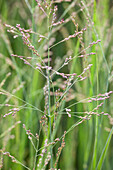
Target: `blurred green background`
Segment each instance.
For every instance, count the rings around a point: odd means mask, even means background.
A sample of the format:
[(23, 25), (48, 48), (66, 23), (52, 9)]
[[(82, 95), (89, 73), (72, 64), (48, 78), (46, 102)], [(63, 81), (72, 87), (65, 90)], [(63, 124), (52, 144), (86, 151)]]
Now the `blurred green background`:
[[(12, 34), (7, 32), (4, 23), (14, 26), (19, 24), (26, 29), (32, 28), (36, 32), (46, 36), (47, 31), (46, 20), (42, 13), (36, 5), (36, 2), (30, 0), (28, 5), (27, 0), (0, 0), (0, 82), (6, 78), (7, 73), (11, 72), (11, 76), (9, 76), (3, 86), (0, 86), (0, 91), (8, 91), (7, 95), (0, 94), (0, 147), (4, 152), (7, 151), (28, 167), (33, 168), (34, 155), (35, 153), (31, 143), (28, 138), (21, 124), (25, 124), (27, 129), (30, 129), (33, 134), (39, 133), (39, 122), (41, 117), (41, 113), (36, 108), (44, 110), (44, 101), (43, 88), (46, 82), (45, 78), (38, 72), (25, 64), (18, 58), (11, 57), (11, 54), (15, 54), (25, 56), (33, 56), (32, 52), (24, 45), (21, 37), (14, 39)], [(84, 59), (76, 58), (67, 66), (60, 71), (67, 73), (75, 73), (80, 74), (85, 67), (92, 62), (93, 66), (89, 74), (89, 78), (82, 82), (77, 82), (73, 87), (70, 96), (71, 100), (65, 103), (65, 107), (89, 97), (112, 90), (113, 90), (113, 12), (113, 0), (83, 1), (84, 5), (80, 1), (72, 0), (74, 1), (58, 3), (58, 8), (57, 17), (60, 18), (69, 19), (65, 24), (56, 27), (51, 37), (54, 43), (56, 43), (68, 36), (73, 34), (75, 30), (75, 26), (70, 18), (74, 14), (76, 25), (78, 22), (78, 29), (80, 30), (85, 27), (87, 27), (87, 31), (83, 35), (81, 41), (79, 38), (71, 39), (52, 48), (51, 53), (52, 62), (51, 63), (54, 68), (59, 68), (63, 62), (65, 57), (70, 55), (75, 56), (92, 42), (100, 39), (101, 42), (84, 51), (84, 55), (91, 52), (96, 52), (96, 56), (89, 56)], [(101, 155), (104, 151), (104, 146), (107, 151), (104, 158), (102, 160), (103, 165), (102, 170), (113, 170), (113, 142), (111, 137), (109, 148), (106, 147), (108, 137), (113, 124), (112, 120), (105, 116), (96, 117), (94, 114), (91, 119), (84, 121), (81, 125), (76, 126), (76, 122), (79, 120), (76, 114), (70, 118), (64, 115), (61, 119), (57, 129), (56, 137), (61, 137), (65, 130), (69, 130), (71, 126), (75, 125), (76, 127), (66, 135), (65, 139), (66, 143), (59, 160), (58, 167), (64, 170), (79, 170), (96, 169), (99, 160)], [(0, 165), (3, 170), (13, 169), (24, 169), (21, 165), (12, 163), (10, 158), (0, 153)], [(72, 107), (72, 112), (84, 112), (92, 110), (97, 105), (94, 103), (89, 103), (81, 102)], [(47, 57), (47, 50), (44, 48), (47, 42), (43, 41), (39, 44), (37, 36), (32, 36), (32, 42), (41, 55)], [(110, 99), (104, 102), (103, 106), (99, 111), (99, 112), (103, 111), (108, 113), (113, 117), (113, 95), (111, 95)], [(10, 107), (3, 106), (8, 103), (17, 106), (23, 106), (17, 114), (13, 117), (10, 115), (3, 119), (3, 115), (9, 112)], [(39, 146), (41, 147), (44, 142), (45, 136), (45, 132), (41, 131)], [(55, 161), (57, 150), (60, 144), (54, 147), (53, 156)], [(35, 64), (38, 61), (34, 59), (31, 64)], [(97, 140), (96, 148), (94, 150), (95, 140), (96, 138)], [(30, 10), (34, 10), (32, 14)], [(22, 123), (15, 123), (19, 121)]]

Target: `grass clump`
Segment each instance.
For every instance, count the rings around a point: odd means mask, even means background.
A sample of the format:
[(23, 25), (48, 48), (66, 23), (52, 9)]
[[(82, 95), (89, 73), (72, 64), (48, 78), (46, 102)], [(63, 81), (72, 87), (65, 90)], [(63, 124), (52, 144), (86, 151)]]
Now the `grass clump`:
[[(102, 169), (103, 163), (107, 169), (110, 169), (109, 160), (107, 153), (108, 148), (112, 135), (112, 120), (110, 95), (112, 99), (112, 90), (111, 86), (112, 78), (112, 59), (105, 55), (103, 38), (100, 33), (98, 29), (99, 17), (98, 2), (89, 1), (87, 4), (85, 1), (58, 0), (54, 1), (45, 0), (45, 1), (34, 0), (30, 3), (29, 1), (25, 0), (23, 4), (20, 2), (14, 2), (19, 8), (18, 16), (23, 19), (19, 23), (15, 22), (14, 18), (9, 22), (0, 22), (0, 30), (1, 32), (2, 48), (6, 50), (0, 51), (1, 65), (1, 80), (0, 87), (1, 101), (0, 108), (1, 106), (0, 154), (1, 158), (0, 167), (4, 169), (43, 169), (93, 169)], [(106, 14), (106, 21), (108, 18), (108, 5), (106, 8), (107, 1), (104, 0), (103, 6), (105, 9), (103, 13)], [(103, 32), (107, 29), (105, 25)], [(110, 131), (108, 136), (106, 131)], [(109, 48), (106, 44), (106, 50)], [(31, 18), (28, 18), (28, 13)]]

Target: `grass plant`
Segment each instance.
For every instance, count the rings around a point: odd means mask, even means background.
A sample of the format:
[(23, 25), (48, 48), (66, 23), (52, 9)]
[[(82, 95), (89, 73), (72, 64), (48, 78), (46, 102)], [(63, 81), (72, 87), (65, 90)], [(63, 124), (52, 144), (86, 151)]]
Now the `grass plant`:
[[(111, 170), (113, 166), (112, 160), (113, 156), (112, 151), (112, 135), (113, 131), (112, 104), (112, 46), (112, 16), (110, 16), (113, 7), (110, 8), (110, 0), (91, 1), (59, 0), (41, 0), (5, 1), (1, 0), (0, 5), (0, 63), (1, 70), (0, 73), (0, 107), (1, 111), (0, 128), (0, 169), (23, 169), (44, 170), (48, 169), (55, 170), (59, 169), (64, 170), (95, 170), (106, 169)], [(101, 6), (103, 10), (100, 11)]]

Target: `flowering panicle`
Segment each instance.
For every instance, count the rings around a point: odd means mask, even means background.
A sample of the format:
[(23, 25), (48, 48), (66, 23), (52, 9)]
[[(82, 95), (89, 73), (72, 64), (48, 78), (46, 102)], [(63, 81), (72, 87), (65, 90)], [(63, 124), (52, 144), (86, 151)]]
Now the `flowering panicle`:
[(50, 71), (52, 68), (53, 67), (47, 66), (41, 66), (40, 64), (36, 63), (37, 67), (35, 68), (41, 70), (41, 69), (45, 69)]
[(93, 97), (89, 98), (88, 102), (97, 101), (102, 101), (103, 99), (103, 101), (109, 98), (111, 96), (109, 95), (113, 93), (112, 91), (108, 91), (110, 92), (107, 92), (103, 94), (98, 94), (97, 97)]
[(6, 155), (7, 156), (12, 159), (10, 160), (14, 163), (20, 164), (22, 166), (27, 169), (29, 169), (29, 168), (20, 162), (13, 156), (9, 153), (11, 152), (5, 152), (7, 151), (0, 150), (0, 151), (3, 155), (4, 157)]
[(40, 57), (39, 53), (38, 52), (32, 44), (29, 39), (30, 38), (30, 34), (24, 30), (20, 27), (20, 24), (17, 24), (16, 27), (20, 32), (21, 35), (23, 40), (24, 44), (28, 46), (29, 49), (33, 51), (33, 52), (36, 56)]
[(83, 55), (79, 55), (78, 57), (82, 58), (88, 56), (97, 54), (93, 52), (92, 52), (91, 53)]
[[(33, 52), (36, 56), (40, 57), (39, 53), (38, 52), (32, 44), (30, 40), (30, 34), (33, 33), (35, 33), (30, 29), (25, 30), (23, 27), (22, 29), (19, 23), (18, 25), (17, 23), (16, 28), (7, 24), (4, 25), (10, 29), (6, 31), (13, 33), (13, 34), (17, 34), (13, 37), (16, 38), (19, 36), (21, 36), (25, 45), (27, 45), (29, 49), (33, 51)], [(42, 39), (43, 38), (47, 38), (45, 36), (38, 34), (39, 36), (39, 41), (38, 39), (39, 43)]]
[(26, 128), (25, 124), (23, 124), (23, 128), (25, 129), (27, 136), (28, 134), (28, 138), (31, 142), (31, 143), (37, 153), (37, 149), (34, 143), (33, 139), (39, 140), (39, 137), (37, 133), (36, 132), (36, 136), (33, 135), (33, 132), (32, 134), (30, 128), (28, 131)]
[(76, 31), (75, 29), (75, 33), (71, 35), (70, 35), (57, 43), (51, 46), (50, 46), (49, 50), (56, 46), (57, 45), (64, 42), (76, 37), (80, 34), (83, 34), (84, 31), (86, 31), (86, 28), (84, 28), (80, 31)]
[(43, 160), (44, 155), (47, 153), (46, 158), (44, 162), (44, 164), (43, 168), (40, 169), (42, 169), (46, 167), (48, 164), (51, 158), (50, 152), (46, 153), (48, 152), (46, 151), (48, 151), (48, 147), (51, 145), (56, 144), (54, 143), (58, 141), (58, 138), (57, 140), (53, 142), (49, 142), (48, 144), (48, 139), (45, 139), (44, 146), (43, 148), (42, 146), (41, 153), (36, 156), (40, 156), (39, 161), (37, 165), (38, 169), (40, 167)]
[(69, 118), (70, 117), (71, 117), (70, 111), (71, 113), (71, 109), (66, 108), (66, 112)]
[[(45, 65), (45, 61), (43, 60), (43, 62), (42, 63), (43, 65), (41, 65), (39, 63), (36, 63), (36, 66), (33, 65), (33, 63), (31, 61), (32, 60), (32, 57), (26, 57), (26, 59), (24, 57), (26, 56), (19, 56), (14, 54), (11, 54), (11, 56), (19, 58), (20, 60), (24, 61), (24, 64), (28, 65), (34, 69), (38, 70), (45, 77), (46, 77), (45, 74), (43, 73), (42, 69), (48, 69), (49, 70), (52, 68)], [(43, 66), (44, 65), (44, 66)]]
[(64, 19), (60, 19), (62, 20), (52, 24), (52, 26), (55, 26), (60, 25), (65, 22)]
[(4, 24), (5, 26), (6, 27), (10, 30), (6, 30), (8, 31), (6, 32), (17, 33), (17, 29), (13, 26), (6, 24)]
[[(46, 12), (42, 6), (42, 5), (39, 0), (36, 0), (38, 6), (43, 13), (47, 16), (48, 16)], [(47, 4), (48, 6), (47, 2), (45, 7), (47, 8)]]
[[(69, 40), (69, 39), (77, 37), (79, 34), (83, 34), (83, 31), (76, 32), (75, 30), (75, 33), (71, 35), (68, 36), (68, 37), (61, 41), (59, 42), (64, 42)], [(85, 30), (84, 29), (84, 31), (85, 31)]]
[(71, 59), (72, 61), (72, 57), (70, 55), (69, 57), (65, 59), (64, 65), (67, 65), (68, 64)]
[(12, 162), (17, 163), (18, 163), (18, 162), (15, 157), (10, 154), (9, 152), (5, 152), (1, 151), (3, 155), (6, 155), (11, 158)]
[(55, 71), (57, 75), (59, 75), (63, 78), (68, 79), (69, 77), (73, 77), (77, 75), (76, 73), (70, 74), (61, 73), (57, 71)]
[[(32, 142), (32, 137), (37, 140), (39, 140), (39, 134), (38, 136), (37, 132), (35, 136), (32, 132), (31, 134), (31, 130), (29, 130), (31, 129), (27, 130), (25, 124), (23, 124), (23, 128), (25, 129), (27, 136), (28, 134), (28, 140), (29, 138)], [(33, 145), (34, 145), (34, 144), (33, 143)]]
[(98, 109), (104, 104), (102, 103), (100, 104), (91, 111), (87, 112), (85, 112), (83, 113), (87, 115), (83, 116), (80, 116), (76, 115), (76, 117), (77, 117), (83, 120), (83, 121), (86, 120), (90, 120), (93, 114), (94, 115), (98, 116), (102, 115), (107, 116), (110, 120), (111, 118), (111, 116), (109, 114), (102, 111), (103, 112), (98, 112)]
[[(12, 55), (10, 56), (17, 57), (23, 61), (24, 61), (24, 64), (26, 64), (32, 67), (33, 66), (29, 63), (31, 62), (28, 62), (25, 58), (24, 60), (24, 56), (19, 56), (14, 54), (10, 54)], [(27, 59), (33, 59), (31, 57), (27, 57)]]
[(90, 43), (89, 44), (90, 47), (97, 44), (98, 43), (102, 41), (100, 40), (95, 41), (97, 42), (94, 41)]
[(14, 116), (18, 111), (19, 113), (19, 108), (12, 108), (14, 109), (10, 109), (8, 113), (7, 113), (2, 117), (6, 118), (5, 117), (10, 115)]
[(45, 160), (44, 165), (44, 167), (45, 169), (48, 164), (51, 158), (51, 155), (49, 151), (47, 157)]
[(44, 108), (45, 106), (44, 110), (45, 116), (47, 114), (48, 104), (48, 85), (45, 85), (43, 89), (44, 91), (45, 101), (45, 105)]
[[(43, 111), (30, 104), (30, 108), (33, 106), (34, 109), (43, 113), (40, 117), (40, 120), (36, 121), (39, 123), (40, 131), (42, 133), (43, 139), (39, 142), (40, 133), (35, 135), (34, 136), (30, 129), (29, 131), (23, 123), (23, 128), (27, 134), (28, 138), (33, 146), (36, 153), (35, 156), (34, 167), (37, 166), (37, 169), (45, 169), (49, 167), (49, 163), (52, 159), (52, 165), (53, 163), (53, 148), (60, 139), (58, 138), (55, 139), (57, 128), (58, 130), (57, 119), (59, 124), (62, 115), (66, 113), (66, 118), (72, 118), (73, 115), (79, 118), (79, 121), (75, 123), (72, 127), (73, 128), (81, 123), (86, 120), (90, 120), (93, 115), (99, 116), (104, 115), (108, 117), (113, 126), (113, 118), (107, 113), (103, 111), (99, 112), (101, 109), (105, 100), (108, 99), (113, 92), (111, 91), (84, 99), (84, 101), (89, 104), (94, 101), (96, 102), (95, 107), (91, 111), (81, 112), (77, 115), (78, 112), (72, 112), (72, 106), (79, 103), (78, 101), (67, 107), (67, 102), (77, 97), (75, 90), (75, 88), (79, 94), (77, 87), (75, 83), (80, 82), (84, 80), (89, 77), (91, 67), (93, 67), (93, 64), (89, 64), (88, 59), (87, 61), (88, 56), (95, 55), (96, 53), (88, 49), (102, 40), (99, 40), (89, 43), (86, 49), (83, 39), (83, 35), (86, 30), (87, 32), (87, 27), (82, 28), (84, 29), (79, 29), (79, 26), (75, 19), (75, 13), (70, 17), (66, 19), (57, 19), (57, 14), (58, 8), (55, 3), (66, 2), (72, 2), (70, 7), (74, 7), (76, 2), (69, 0), (53, 0), (49, 1), (45, 0), (36, 0), (37, 5), (39, 10), (43, 13), (44, 21), (47, 19), (48, 32), (44, 33), (44, 35), (35, 32), (31, 29), (24, 29), (18, 24), (14, 27), (7, 24), (4, 25), (9, 29), (7, 31), (14, 34), (13, 38), (22, 37), (23, 42), (34, 55), (25, 57), (20, 55), (12, 54), (11, 57), (16, 57), (23, 61), (27, 65), (33, 68), (37, 72), (41, 73), (46, 79), (46, 82), (43, 88), (44, 95), (43, 99), (44, 103)], [(2, 89), (7, 79), (11, 75), (8, 73), (5, 78), (0, 84), (0, 94), (6, 95), (7, 97), (4, 105), (12, 108), (8, 109), (8, 113), (4, 114), (3, 117), (11, 115), (13, 116), (23, 108), (25, 108), (25, 105), (18, 107), (15, 103), (15, 105), (8, 104), (9, 100), (14, 96), (14, 94), (24, 86), (24, 81), (16, 88), (12, 90), (12, 94)], [(54, 51), (52, 48), (62, 43), (69, 41), (74, 38), (77, 38), (80, 45), (80, 47), (77, 47), (78, 55), (74, 56), (76, 52), (66, 49), (66, 53), (63, 57), (63, 59), (59, 59), (59, 63), (54, 60)], [(63, 39), (62, 38), (59, 42), (53, 37), (53, 33), (60, 29), (60, 28), (70, 21), (72, 21), (74, 25), (74, 33), (70, 34)], [(56, 169), (62, 150), (65, 146), (65, 137), (69, 130), (64, 132), (63, 136), (60, 138), (62, 139), (61, 144), (56, 155), (56, 159), (54, 162), (54, 169)], [(79, 61), (81, 57), (82, 63), (82, 69), (81, 73), (77, 74), (75, 70), (69, 68), (76, 56)], [(32, 34), (34, 34), (38, 37), (36, 43), (38, 42), (40, 48), (36, 47), (35, 43), (32, 43)], [(19, 163), (9, 152), (1, 152), (5, 155), (9, 156), (13, 162)], [(82, 6), (83, 4), (82, 11), (84, 8), (84, 4), (81, 0)], [(90, 21), (87, 15), (88, 24), (90, 24)], [(62, 70), (63, 67), (66, 67), (64, 73)], [(34, 139), (37, 143), (37, 146), (35, 146)], [(65, 17), (64, 12), (61, 18)], [(45, 53), (42, 56), (42, 51)], [(20, 101), (25, 102), (24, 99)], [(84, 96), (84, 93), (81, 95)], [(26, 105), (28, 104), (26, 101)], [(85, 51), (88, 50), (89, 52)]]
[(56, 13), (58, 9), (57, 6), (54, 6), (53, 17), (52, 19), (52, 23), (53, 25), (56, 19)]
[(40, 124), (42, 129), (43, 128), (46, 135), (47, 137), (48, 127), (48, 119), (46, 114), (45, 114), (42, 116), (41, 117)]
[(56, 13), (58, 9), (57, 6), (58, 5), (54, 6), (53, 14), (52, 19), (51, 26), (50, 27), (59, 25), (63, 23), (64, 23), (64, 19), (61, 19), (61, 21), (55, 22), (56, 20)]
[(63, 136), (61, 145), (58, 149), (58, 151), (56, 155), (56, 159), (55, 166), (56, 168), (60, 155), (62, 150), (65, 146), (65, 139), (66, 131), (64, 131), (64, 135)]

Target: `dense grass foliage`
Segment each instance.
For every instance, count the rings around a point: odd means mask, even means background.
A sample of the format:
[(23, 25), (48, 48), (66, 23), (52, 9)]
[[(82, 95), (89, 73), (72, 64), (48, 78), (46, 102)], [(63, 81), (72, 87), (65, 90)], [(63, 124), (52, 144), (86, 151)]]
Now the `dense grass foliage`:
[(73, 0), (52, 0), (54, 1), (47, 0), (43, 1), (39, 0), (1, 0), (0, 3), (0, 90), (0, 168), (4, 170), (15, 169), (19, 170), (24, 169), (40, 169), (83, 170), (98, 170), (113, 170), (113, 143), (112, 139), (113, 129), (113, 84), (113, 33), (113, 2), (109, 0), (91, 0), (87, 1)]

